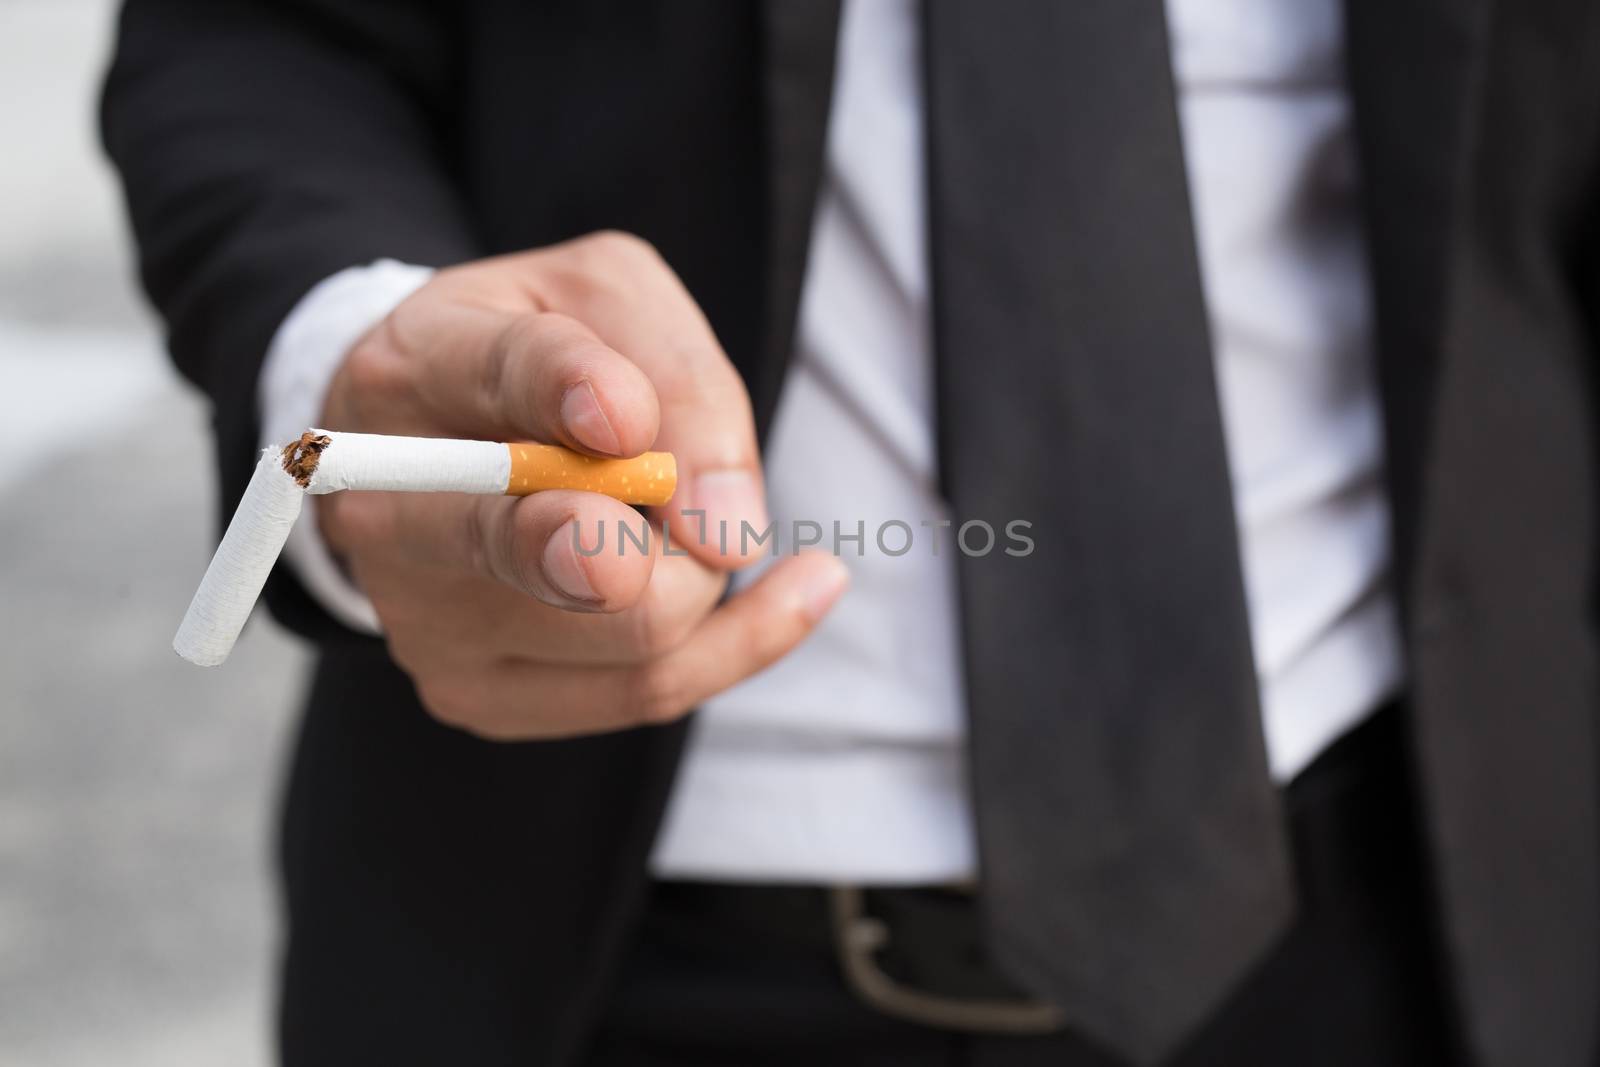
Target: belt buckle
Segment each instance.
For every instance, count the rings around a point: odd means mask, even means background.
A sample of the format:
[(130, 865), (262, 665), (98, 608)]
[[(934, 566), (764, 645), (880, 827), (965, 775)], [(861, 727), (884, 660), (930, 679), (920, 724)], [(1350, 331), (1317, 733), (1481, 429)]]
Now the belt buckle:
[(867, 912), (863, 890), (857, 886), (838, 886), (829, 888), (830, 912), (836, 948), (847, 984), (860, 999), (883, 1014), (925, 1026), (966, 1032), (1008, 1035), (1038, 1035), (1059, 1031), (1065, 1025), (1060, 1008), (1045, 1002), (1023, 998), (1012, 1000), (958, 998), (929, 993), (902, 983), (883, 970), (875, 956), (889, 943), (890, 931), (887, 923)]

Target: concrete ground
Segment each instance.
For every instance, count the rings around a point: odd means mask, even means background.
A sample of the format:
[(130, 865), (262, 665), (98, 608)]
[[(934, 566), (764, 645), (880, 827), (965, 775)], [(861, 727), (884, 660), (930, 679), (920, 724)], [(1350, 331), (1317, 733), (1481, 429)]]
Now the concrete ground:
[(0, 606), (0, 1064), (34, 1067), (253, 1065), (267, 1063), (275, 930), (269, 831), (278, 777), (304, 667), (304, 653), (264, 619), (255, 621), (227, 667), (206, 672), (178, 661), (168, 643), (210, 552), (212, 484), (203, 406), (169, 372), (131, 287), (117, 200), (92, 138), (92, 100), (112, 15), (109, 0), (6, 0), (0, 7), (0, 142), (8, 146), (7, 166), (0, 169)]

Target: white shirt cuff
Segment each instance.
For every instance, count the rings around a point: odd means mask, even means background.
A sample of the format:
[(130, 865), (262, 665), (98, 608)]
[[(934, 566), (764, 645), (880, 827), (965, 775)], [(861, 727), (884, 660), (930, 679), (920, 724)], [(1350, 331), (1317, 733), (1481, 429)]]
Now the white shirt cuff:
[[(258, 384), (263, 447), (280, 446), (318, 424), (330, 383), (348, 351), (361, 337), (432, 276), (433, 270), (386, 259), (368, 265), (348, 268), (323, 280), (302, 297), (280, 326), (269, 347)], [(311, 517), (293, 526), (283, 555), (312, 596), (338, 621), (356, 630), (377, 635), (382, 630), (372, 604), (336, 562)]]

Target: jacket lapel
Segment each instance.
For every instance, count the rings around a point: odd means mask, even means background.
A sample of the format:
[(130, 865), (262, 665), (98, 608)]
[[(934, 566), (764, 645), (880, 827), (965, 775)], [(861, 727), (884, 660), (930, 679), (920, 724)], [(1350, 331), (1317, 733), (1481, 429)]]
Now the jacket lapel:
[(1420, 606), (1409, 585), (1416, 571), (1421, 500), (1433, 420), (1433, 403), (1445, 342), (1454, 236), (1465, 201), (1466, 164), (1491, 0), (1346, 0), (1347, 65), (1360, 163), (1374, 295), (1379, 377), (1385, 410), (1388, 472), (1394, 515), (1394, 540), (1403, 611), (1411, 618)]
[(805, 270), (814, 208), (821, 181), (833, 84), (840, 0), (764, 0), (762, 11), (763, 80), (768, 218), (766, 333), (758, 369), (749, 382), (758, 430), (764, 439), (773, 414), (793, 345), (800, 290)]
[[(1475, 309), (1466, 305), (1473, 181), (1483, 170), (1476, 159), (1493, 0), (1348, 0), (1350, 79), (1363, 172), (1395, 525), (1395, 548), (1410, 663), (1412, 741), (1445, 950), (1464, 1038), (1475, 1061), (1487, 1064), (1556, 1063), (1585, 1044), (1594, 991), (1592, 964), (1585, 961), (1592, 925), (1528, 921), (1538, 911), (1579, 917), (1593, 904), (1593, 868), (1584, 851), (1591, 815), (1564, 811), (1579, 794), (1543, 787), (1539, 779), (1579, 782), (1593, 771), (1568, 753), (1587, 750), (1587, 729), (1541, 723), (1515, 702), (1558, 706), (1562, 686), (1511, 696), (1491, 686), (1508, 675), (1488, 670), (1489, 685), (1473, 693), (1475, 635), (1460, 590), (1459, 528), (1474, 517), (1449, 507), (1451, 478), (1461, 479), (1461, 457), (1453, 451), (1463, 413), (1447, 405), (1456, 383), (1482, 355), (1470, 333)], [(1485, 795), (1513, 801), (1505, 818), (1484, 818)], [(1565, 848), (1578, 849), (1556, 871), (1540, 869)], [(1494, 739), (1526, 729), (1492, 752)], [(1576, 826), (1575, 842), (1555, 836)]]

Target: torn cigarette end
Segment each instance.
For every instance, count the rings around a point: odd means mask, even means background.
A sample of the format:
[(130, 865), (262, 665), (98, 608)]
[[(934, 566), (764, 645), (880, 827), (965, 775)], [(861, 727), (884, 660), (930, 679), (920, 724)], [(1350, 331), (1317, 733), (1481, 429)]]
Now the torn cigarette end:
[(251, 479), (173, 640), (173, 648), (182, 658), (201, 666), (217, 666), (226, 660), (301, 510), (306, 493), (285, 470), (277, 450), (264, 450), (260, 456)]
[(676, 491), (676, 463), (671, 453), (653, 452), (626, 459), (598, 459), (550, 445), (386, 436), (311, 429), (286, 446), (263, 449), (254, 474), (173, 641), (177, 654), (198, 665), (215, 666), (226, 660), (299, 516), (306, 496), (349, 490), (527, 495), (552, 488), (605, 494), (627, 504), (665, 506)]
[(677, 478), (676, 458), (667, 452), (649, 452), (627, 459), (603, 459), (580, 454), (558, 446), (514, 442), (508, 444), (511, 460), (506, 494), (520, 496), (551, 489), (563, 489), (595, 492), (632, 505), (664, 506), (675, 493)]
[(332, 442), (331, 436), (306, 430), (298, 440), (285, 445), (282, 451), (282, 467), (289, 474), (302, 489), (308, 487), (318, 465), (322, 453)]

